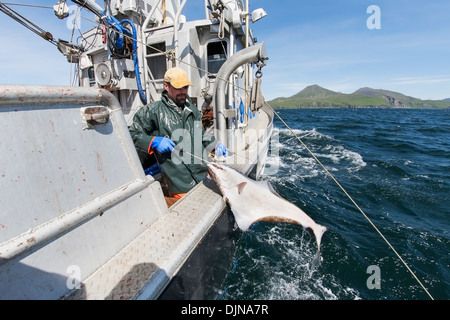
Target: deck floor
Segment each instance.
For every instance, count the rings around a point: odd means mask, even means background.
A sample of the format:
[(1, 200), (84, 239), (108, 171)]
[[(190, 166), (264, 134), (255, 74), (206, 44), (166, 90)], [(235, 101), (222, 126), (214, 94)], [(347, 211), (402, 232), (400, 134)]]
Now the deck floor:
[(83, 282), (82, 287), (69, 294), (65, 299), (112, 299), (116, 300), (131, 299), (157, 299), (160, 294), (189, 256), (196, 246), (223, 211), (226, 205), (215, 184), (210, 179), (206, 179), (170, 208), (167, 213), (158, 220), (108, 262)]

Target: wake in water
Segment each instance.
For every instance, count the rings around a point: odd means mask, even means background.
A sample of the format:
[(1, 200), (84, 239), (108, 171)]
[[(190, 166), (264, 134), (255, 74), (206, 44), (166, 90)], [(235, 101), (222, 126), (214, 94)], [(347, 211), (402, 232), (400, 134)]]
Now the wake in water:
[(258, 223), (243, 235), (236, 256), (239, 257), (235, 262), (225, 284), (221, 299), (282, 300), (332, 300), (345, 298), (350, 299), (358, 299), (357, 293), (350, 288), (343, 288), (333, 276), (325, 274), (320, 270), (321, 265), (312, 233), (300, 226), (285, 224)]
[[(337, 299), (358, 299), (358, 293), (351, 288), (344, 287), (331, 275), (322, 272), (321, 267), (322, 258), (314, 245), (314, 238), (310, 230), (306, 230), (299, 226), (291, 226), (284, 224), (258, 223), (243, 235), (236, 256), (240, 257), (235, 262), (224, 288), (221, 299), (268, 299), (283, 300), (304, 299), (308, 300)], [(276, 189), (281, 189), (283, 194), (290, 201), (304, 209), (304, 205), (298, 195), (301, 188), (300, 183), (310, 178), (325, 177), (323, 170), (317, 163), (298, 142), (289, 130), (274, 130), (276, 144), (270, 148), (277, 148), (279, 155), (273, 152), (269, 153), (267, 167), (275, 167), (279, 170), (276, 175), (268, 175), (267, 178)], [(336, 140), (329, 136), (323, 135), (314, 129), (306, 131), (296, 129), (294, 133), (311, 144), (311, 148), (322, 161), (335, 166), (345, 162), (349, 171), (357, 171), (366, 165), (359, 154), (350, 151), (340, 145), (336, 145)], [(337, 171), (337, 167), (331, 167), (329, 171)]]
[[(291, 181), (298, 180), (302, 181), (308, 178), (312, 178), (326, 174), (316, 161), (298, 141), (289, 129), (274, 129), (271, 147), (271, 151), (267, 160), (267, 168), (275, 168), (275, 170), (267, 172), (268, 179), (277, 179), (282, 180), (286, 178)], [(343, 167), (349, 172), (356, 172), (367, 166), (361, 155), (353, 151), (349, 150), (332, 137), (321, 133), (315, 129), (309, 130), (304, 130), (294, 129), (292, 132), (305, 142), (308, 147), (327, 168), (331, 172), (336, 171)]]
[[(450, 245), (448, 211), (450, 178), (449, 171), (450, 146), (448, 142), (450, 113), (442, 110), (365, 110), (284, 110), (280, 113), (302, 140), (344, 187), (397, 250), (429, 290), (435, 299), (447, 299), (450, 295), (450, 257), (447, 250)], [(320, 264), (315, 258), (316, 252), (312, 233), (298, 226), (259, 223), (243, 235), (238, 245), (234, 264), (222, 289), (222, 299), (430, 299), (427, 294), (374, 229), (292, 134), (279, 123), (280, 129), (275, 129), (273, 143), (267, 161), (266, 177), (281, 196), (301, 208), (317, 222), (330, 228), (322, 239)], [(373, 289), (368, 282), (370, 275), (367, 270), (371, 265), (381, 269), (381, 288)]]

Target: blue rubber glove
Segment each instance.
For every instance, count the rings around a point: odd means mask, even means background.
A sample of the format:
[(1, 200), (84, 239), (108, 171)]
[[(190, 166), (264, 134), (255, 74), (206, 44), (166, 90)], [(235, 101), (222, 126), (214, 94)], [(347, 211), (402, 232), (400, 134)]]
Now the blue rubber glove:
[(151, 144), (151, 148), (155, 148), (159, 153), (172, 152), (174, 149), (175, 143), (171, 140), (170, 139), (165, 137), (160, 137), (158, 136), (153, 139)]
[(218, 156), (222, 156), (226, 157), (228, 155), (228, 151), (224, 145), (220, 142), (218, 142), (215, 149), (215, 155)]

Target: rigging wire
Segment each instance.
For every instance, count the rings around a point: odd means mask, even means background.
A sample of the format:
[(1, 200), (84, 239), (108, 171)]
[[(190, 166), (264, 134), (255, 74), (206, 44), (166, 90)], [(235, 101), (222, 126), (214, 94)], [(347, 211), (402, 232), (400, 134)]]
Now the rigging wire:
[[(168, 59), (173, 59), (180, 63), (185, 65), (190, 68), (195, 69), (208, 75), (212, 75), (208, 70), (201, 68), (182, 60), (181, 58), (174, 57), (172, 51), (168, 50), (164, 51), (158, 48), (148, 44), (130, 35), (120, 32), (114, 28), (109, 28), (111, 33), (115, 33), (119, 36), (126, 38), (129, 40), (144, 46), (153, 50), (156, 52), (165, 54)], [(101, 18), (105, 18), (102, 16), (96, 10), (91, 7), (88, 7), (87, 4), (84, 0), (73, 0), (73, 2), (77, 4), (81, 7), (85, 7), (91, 12), (92, 12)], [(238, 89), (245, 90), (245, 88), (238, 85), (234, 83), (228, 79), (221, 78), (216, 76), (216, 79), (222, 80), (228, 84), (233, 86)], [(82, 16), (81, 17), (86, 20), (95, 23), (99, 25), (104, 25), (108, 27), (103, 21), (103, 19), (100, 19), (101, 23)], [(37, 7), (49, 9), (53, 9), (54, 8), (46, 6), (28, 5), (22, 4), (24, 6)], [(44, 32), (47, 32), (37, 26), (35, 26)], [(22, 5), (20, 4), (11, 3), (9, 4), (16, 5)], [(57, 42), (53, 41), (54, 44), (57, 45)], [(0, 1), (0, 8), (2, 4)], [(51, 35), (50, 33), (47, 34)]]
[(39, 36), (56, 46), (57, 46), (57, 41), (54, 40), (53, 35), (49, 32), (41, 28), (15, 11), (9, 7), (4, 3), (0, 2), (0, 11), (4, 13), (24, 26)]
[[(213, 75), (207, 70), (199, 67), (182, 60), (181, 58), (174, 57), (172, 51), (170, 50), (163, 51), (153, 46), (147, 44), (141, 40), (135, 38), (131, 35), (123, 34), (125, 33), (120, 34), (119, 31), (114, 28), (110, 28), (111, 33), (116, 33), (121, 36), (153, 50), (156, 52), (165, 54), (167, 58), (173, 59), (180, 63), (185, 65), (190, 68), (195, 69), (208, 75)], [(99, 25), (106, 25), (103, 21), (104, 16), (101, 15), (95, 8), (89, 7), (85, 0), (73, 0), (73, 2), (77, 4), (81, 7), (85, 7), (91, 12), (100, 17), (101, 24), (97, 22), (84, 17), (82, 18), (95, 23)], [(35, 30), (24, 24), (28, 28), (42, 37), (42, 34), (47, 34), (52, 37), (52, 40), (50, 42), (57, 46), (57, 43), (49, 32), (47, 32), (36, 25), (35, 26), (37, 30), (40, 30), (40, 32)], [(234, 83), (228, 79), (221, 78), (216, 76), (216, 79), (223, 81), (228, 84), (233, 86), (237, 89), (247, 91), (247, 89), (238, 85)], [(54, 9), (52, 7), (35, 5), (9, 3), (7, 4), (35, 7), (50, 9)], [(6, 12), (2, 9), (3, 5), (5, 7), (6, 2), (0, 2), (0, 10), (11, 16), (11, 15)], [(12, 17), (14, 19), (23, 24), (22, 22)], [(22, 18), (26, 20), (23, 16)], [(44, 39), (49, 40), (44, 37)]]
[[(179, 63), (183, 64), (190, 68), (195, 69), (208, 75), (212, 75), (208, 70), (204, 69), (192, 64), (182, 60), (181, 58), (178, 58), (173, 55), (173, 51), (171, 49), (164, 51), (158, 48), (148, 44), (137, 38), (137, 36), (133, 36), (125, 33), (121, 33), (115, 28), (109, 28), (110, 34), (115, 33), (119, 36), (132, 41), (132, 43), (138, 44), (150, 49), (158, 53), (164, 54), (168, 58), (166, 59), (171, 59), (175, 60)], [(233, 86), (238, 89), (245, 90), (243, 91), (248, 91), (247, 89), (238, 85), (234, 83), (228, 79), (221, 78), (216, 76), (216, 79), (222, 80), (228, 84)], [(145, 93), (142, 91), (140, 91), (141, 97), (145, 99)], [(101, 24), (106, 26), (105, 22), (100, 23)], [(80, 5), (79, 3), (80, 1), (75, 2)], [(89, 20), (93, 23), (95, 21)]]
[(15, 3), (3, 2), (3, 4), (8, 5), (21, 6), (30, 7), (39, 8), (52, 9), (52, 7), (39, 5), (29, 4), (23, 4)]
[[(75, 13), (75, 18), (73, 19), (73, 23), (71, 37), (70, 43), (71, 42), (72, 44), (74, 36), (75, 33), (75, 29), (79, 28), (79, 26), (77, 24), (78, 19), (77, 18), (81, 13), (81, 8), (83, 7), (77, 7), (77, 9)], [(72, 68), (70, 68), (70, 72), (69, 79), (72, 79)], [(71, 83), (75, 83), (75, 79), (76, 77), (74, 75), (73, 82)], [(77, 74), (78, 74), (78, 72), (74, 72)], [(70, 61), (71, 63), (73, 62), (71, 61)]]
[(274, 113), (278, 118), (287, 128), (293, 135), (302, 145), (314, 159), (323, 169), (326, 173), (337, 185), (344, 193), (358, 210), (381, 237), (404, 265), (407, 269), (412, 275), (422, 288), (432, 300), (434, 300), (433, 296), (429, 292), (409, 266), (406, 262), (382, 233), (360, 207), (348, 193), (345, 189), (336, 179), (326, 168), (316, 156), (308, 147), (298, 136), (273, 108), (266, 102), (265, 103)]

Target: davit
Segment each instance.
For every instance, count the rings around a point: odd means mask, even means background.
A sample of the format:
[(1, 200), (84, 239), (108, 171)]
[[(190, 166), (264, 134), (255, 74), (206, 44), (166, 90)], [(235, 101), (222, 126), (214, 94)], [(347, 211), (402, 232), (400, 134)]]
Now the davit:
[(318, 250), (320, 250), (321, 238), (327, 228), (314, 222), (305, 212), (293, 204), (279, 196), (273, 189), (267, 181), (255, 181), (245, 176), (233, 169), (225, 165), (210, 162), (207, 166), (211, 177), (217, 185), (221, 193), (233, 212), (237, 225), (242, 231), (246, 231), (252, 224), (259, 221), (278, 222), (285, 222), (297, 224), (312, 230), (316, 239)]

